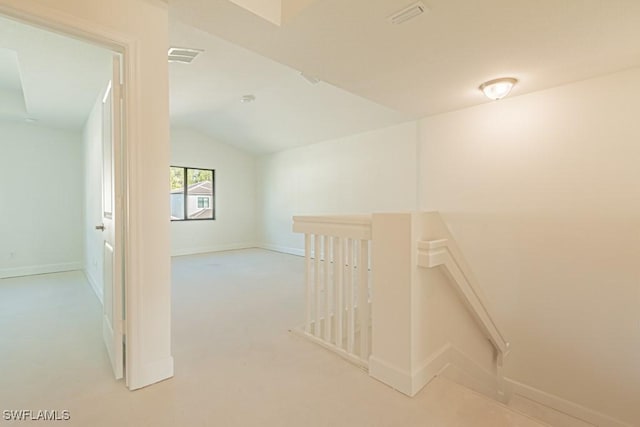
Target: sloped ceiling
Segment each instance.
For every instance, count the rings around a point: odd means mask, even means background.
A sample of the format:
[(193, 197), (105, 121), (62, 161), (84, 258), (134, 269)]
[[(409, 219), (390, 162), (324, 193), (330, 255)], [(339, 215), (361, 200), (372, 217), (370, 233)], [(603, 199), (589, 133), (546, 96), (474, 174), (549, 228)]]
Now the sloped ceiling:
[(170, 0), (170, 13), (174, 18), (299, 70), (318, 76), (322, 80), (380, 104), (416, 117), (458, 109), (487, 101), (477, 89), (481, 82), (500, 76), (513, 76), (521, 80), (513, 95), (535, 91), (640, 65), (640, 0), (423, 0), (431, 11), (401, 25), (392, 25), (385, 18), (413, 2), (405, 0), (324, 0), (314, 2), (289, 21), (278, 27), (227, 0)]
[(102, 48), (5, 18), (0, 17), (0, 93), (3, 97), (0, 101), (0, 119), (11, 120), (35, 119), (40, 123), (63, 129), (79, 130), (83, 127), (94, 103), (100, 94), (106, 87), (111, 75), (111, 53)]
[[(300, 72), (202, 31), (172, 20), (170, 27), (170, 39), (173, 46), (198, 48), (205, 50), (190, 64), (170, 63), (171, 125), (193, 128), (219, 141), (256, 153), (271, 152), (357, 133), (406, 121), (409, 116), (372, 102), (323, 82), (311, 84), (301, 76)], [(241, 96), (250, 94), (255, 96), (255, 102), (241, 103)]]
[(304, 9), (316, 0), (229, 0), (234, 3), (267, 20), (277, 25), (281, 25), (292, 19)]

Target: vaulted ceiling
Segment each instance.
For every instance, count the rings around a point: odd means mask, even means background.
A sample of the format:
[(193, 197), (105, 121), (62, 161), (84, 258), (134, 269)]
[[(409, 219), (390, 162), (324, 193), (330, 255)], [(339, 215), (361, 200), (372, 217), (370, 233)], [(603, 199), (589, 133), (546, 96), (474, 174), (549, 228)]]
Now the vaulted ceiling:
[(286, 65), (318, 77), (328, 83), (395, 110), (416, 117), (458, 109), (487, 101), (477, 89), (481, 82), (500, 76), (512, 76), (521, 80), (513, 95), (535, 91), (640, 65), (640, 0), (423, 0), (429, 11), (401, 25), (390, 24), (385, 18), (409, 4), (413, 0), (319, 0), (312, 2), (292, 18), (277, 25), (240, 6), (249, 1), (209, 0), (169, 0), (171, 17)]
[[(172, 20), (170, 27), (170, 38), (172, 45), (202, 49), (202, 53), (190, 64), (170, 63), (171, 125), (195, 129), (219, 141), (256, 153), (271, 152), (357, 133), (406, 121), (408, 116), (355, 95), (324, 82), (310, 83), (300, 72), (202, 31)], [(256, 99), (249, 103), (240, 102), (244, 95), (252, 95)]]
[[(256, 153), (275, 151), (391, 125), (411, 119), (488, 102), (477, 88), (484, 81), (501, 76), (513, 76), (520, 80), (512, 96), (527, 93), (640, 65), (640, 0), (423, 0), (429, 11), (401, 25), (390, 24), (386, 17), (410, 4), (413, 0), (279, 0), (281, 19), (266, 19), (244, 7), (263, 0), (170, 0), (170, 44), (205, 49), (192, 65), (170, 64), (172, 123), (195, 128), (219, 140)], [(80, 128), (109, 76), (110, 53), (91, 45), (0, 17), (0, 118), (24, 119), (33, 118), (59, 127)], [(239, 99), (245, 94), (255, 95), (255, 102), (242, 104)], [(322, 80), (315, 85), (308, 82), (299, 73)]]
[(0, 17), (0, 119), (37, 121), (43, 124), (63, 129), (78, 130), (82, 129), (94, 103), (109, 81), (111, 73), (111, 53), (107, 50), (78, 40), (5, 18)]

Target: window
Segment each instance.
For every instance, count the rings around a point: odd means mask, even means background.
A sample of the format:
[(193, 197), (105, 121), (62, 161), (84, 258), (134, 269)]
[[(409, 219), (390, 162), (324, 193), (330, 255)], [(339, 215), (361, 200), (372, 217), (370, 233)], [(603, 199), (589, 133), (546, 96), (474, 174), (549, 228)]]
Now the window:
[(215, 170), (170, 166), (170, 184), (171, 218), (172, 221), (196, 220), (215, 220)]
[(209, 208), (209, 198), (207, 197), (198, 197), (197, 202), (198, 208)]

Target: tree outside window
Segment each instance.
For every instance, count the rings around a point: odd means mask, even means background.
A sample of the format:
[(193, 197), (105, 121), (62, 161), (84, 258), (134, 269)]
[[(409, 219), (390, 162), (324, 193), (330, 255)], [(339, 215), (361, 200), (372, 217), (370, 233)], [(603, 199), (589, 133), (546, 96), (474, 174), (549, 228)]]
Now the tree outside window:
[(206, 169), (170, 166), (170, 173), (171, 221), (198, 220), (211, 220), (215, 219), (215, 190), (215, 170)]

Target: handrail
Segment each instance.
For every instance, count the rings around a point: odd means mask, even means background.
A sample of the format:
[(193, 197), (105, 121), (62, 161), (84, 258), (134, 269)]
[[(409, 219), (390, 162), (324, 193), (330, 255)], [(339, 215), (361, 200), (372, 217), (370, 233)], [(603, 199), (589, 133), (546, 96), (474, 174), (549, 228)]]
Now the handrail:
[(503, 360), (509, 350), (510, 345), (499, 329), (489, 311), (487, 305), (479, 291), (478, 287), (469, 270), (463, 266), (463, 262), (456, 256), (457, 250), (451, 250), (451, 238), (445, 238), (418, 242), (418, 263), (419, 267), (431, 268), (443, 266), (456, 286), (469, 310), (478, 322), (489, 340), (498, 352), (498, 364), (502, 367)]
[(330, 215), (326, 216), (293, 216), (293, 231), (297, 233), (325, 235), (346, 238), (350, 238), (364, 240), (370, 240), (372, 235), (371, 230), (372, 219), (371, 215)]

